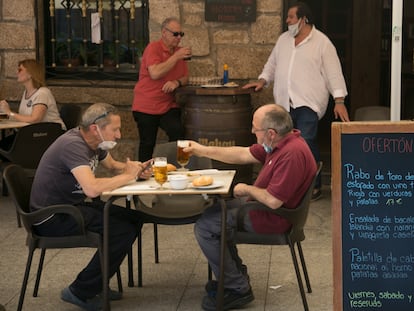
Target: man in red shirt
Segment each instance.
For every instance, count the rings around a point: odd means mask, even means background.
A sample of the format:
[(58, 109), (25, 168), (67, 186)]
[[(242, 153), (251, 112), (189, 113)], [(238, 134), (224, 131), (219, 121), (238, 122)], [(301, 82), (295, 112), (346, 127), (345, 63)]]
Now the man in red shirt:
[(173, 141), (184, 138), (184, 129), (181, 120), (181, 112), (175, 100), (175, 90), (179, 87), (188, 84), (188, 68), (184, 59), (191, 57), (191, 49), (188, 47), (178, 47), (184, 34), (181, 30), (180, 24), (177, 18), (171, 17), (163, 21), (161, 28), (161, 39), (151, 43), (146, 47), (142, 58), (139, 75), (139, 80), (134, 89), (134, 97), (132, 107), (134, 118), (137, 124), (140, 140), (138, 158), (143, 161), (152, 158), (153, 149), (156, 142), (158, 127), (164, 130), (169, 137), (169, 141)]
[[(316, 163), (310, 149), (298, 130), (293, 129), (293, 123), (289, 113), (283, 107), (273, 104), (268, 104), (260, 107), (254, 114), (252, 124), (252, 132), (257, 136), (257, 143), (249, 147), (228, 147), (206, 146), (193, 142), (184, 151), (194, 155), (207, 157), (223, 162), (235, 164), (246, 164), (255, 163), (264, 165), (253, 185), (242, 183), (237, 184), (233, 191), (235, 199), (227, 202), (228, 210), (228, 218), (227, 227), (229, 231), (236, 226), (238, 211), (245, 209), (244, 228), (247, 232), (268, 233), (282, 233), (288, 230), (291, 225), (286, 219), (272, 213), (255, 209), (259, 205), (263, 205), (271, 209), (276, 209), (282, 206), (295, 209), (308, 189), (317, 170)], [(225, 292), (224, 299), (224, 310), (238, 308), (252, 301), (254, 297), (250, 285), (246, 266), (242, 265), (242, 261), (238, 256), (236, 247), (229, 235), (224, 265), (225, 276), (224, 281)], [(195, 225), (195, 233), (197, 240), (217, 279), (219, 278), (221, 218), (221, 208), (219, 204), (215, 204), (207, 209)], [(204, 310), (216, 310), (216, 298), (214, 292), (217, 287), (216, 281), (211, 281), (205, 286), (208, 293), (203, 299), (202, 306)]]

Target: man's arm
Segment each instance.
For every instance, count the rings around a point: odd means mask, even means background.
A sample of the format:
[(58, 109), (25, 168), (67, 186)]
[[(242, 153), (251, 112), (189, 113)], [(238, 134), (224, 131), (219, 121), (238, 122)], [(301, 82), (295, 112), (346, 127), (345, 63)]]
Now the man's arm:
[(129, 159), (124, 163), (115, 160), (109, 155), (100, 163), (105, 162), (104, 166), (107, 168), (119, 171), (118, 175), (112, 177), (102, 178), (97, 178), (88, 166), (80, 166), (72, 170), (72, 173), (82, 188), (86, 196), (91, 197), (96, 197), (105, 191), (110, 191), (124, 185), (138, 177), (148, 178), (150, 176), (150, 172), (145, 169), (149, 161), (142, 163), (135, 161), (130, 161)]
[[(148, 71), (151, 78), (151, 79), (156, 80), (161, 78), (165, 76), (175, 65), (180, 59), (184, 59), (187, 55), (187, 52), (185, 48), (180, 48), (164, 62), (151, 65), (148, 67)], [(181, 82), (185, 82), (187, 81), (183, 81)]]
[(260, 163), (250, 152), (249, 147), (232, 146), (230, 147), (206, 146), (199, 144), (191, 140), (189, 147), (185, 148), (184, 151), (197, 156), (201, 157), (205, 157), (227, 163), (232, 164), (243, 164)]
[(283, 202), (269, 193), (266, 189), (259, 188), (255, 186), (242, 183), (238, 183), (234, 188), (233, 192), (236, 197), (242, 197), (247, 196), (263, 204), (272, 209), (276, 209), (282, 206)]

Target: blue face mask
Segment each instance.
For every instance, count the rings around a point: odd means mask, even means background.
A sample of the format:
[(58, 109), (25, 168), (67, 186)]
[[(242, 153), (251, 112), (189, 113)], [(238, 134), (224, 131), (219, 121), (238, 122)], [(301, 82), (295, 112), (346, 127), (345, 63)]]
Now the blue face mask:
[(271, 146), (268, 145), (263, 142), (262, 145), (266, 153), (270, 154), (273, 150)]

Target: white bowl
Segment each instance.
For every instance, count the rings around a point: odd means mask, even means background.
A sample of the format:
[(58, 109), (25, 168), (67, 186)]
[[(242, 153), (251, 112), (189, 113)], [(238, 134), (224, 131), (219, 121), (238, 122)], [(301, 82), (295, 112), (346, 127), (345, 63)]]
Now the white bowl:
[(169, 180), (170, 186), (172, 189), (178, 190), (182, 190), (187, 188), (189, 180), (187, 175), (180, 175), (176, 174), (178, 175), (173, 175), (169, 176)]

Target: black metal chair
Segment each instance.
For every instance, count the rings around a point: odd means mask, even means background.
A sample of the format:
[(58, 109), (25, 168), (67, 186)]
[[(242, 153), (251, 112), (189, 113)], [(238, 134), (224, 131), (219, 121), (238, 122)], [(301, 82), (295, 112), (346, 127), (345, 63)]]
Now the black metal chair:
[[(0, 165), (0, 170), (3, 171), (10, 163), (21, 165), (33, 178), (39, 162), (43, 154), (46, 150), (60, 135), (64, 133), (59, 123), (47, 122), (42, 122), (28, 125), (18, 129), (10, 149), (6, 150), (0, 149), (0, 154), (3, 160)], [(6, 196), (7, 194), (7, 188), (3, 179), (2, 186), (2, 194)], [(19, 218), (17, 216), (18, 226), (21, 227), (21, 223)]]
[[(165, 225), (181, 225), (194, 223), (201, 215), (204, 210), (213, 203), (210, 199), (206, 199), (201, 195), (180, 195), (174, 196), (166, 195), (148, 196), (134, 197), (134, 204), (136, 209), (146, 214), (147, 216), (144, 222), (149, 223), (153, 223), (154, 235), (154, 247), (155, 263), (159, 263), (158, 240), (158, 224)], [(153, 156), (166, 156), (168, 162), (177, 166), (176, 156), (177, 142), (168, 142), (170, 143), (159, 144), (155, 146)], [(198, 169), (208, 169), (212, 167), (212, 161), (208, 158), (197, 157), (193, 156), (186, 167), (193, 170)], [(142, 288), (142, 240), (141, 235), (138, 235), (138, 286)]]
[[(264, 207), (263, 209), (286, 218), (292, 225), (291, 229), (287, 232), (282, 234), (261, 234), (243, 231), (242, 221), (238, 224), (234, 234), (234, 240), (236, 244), (278, 245), (288, 245), (290, 249), (293, 263), (302, 300), (305, 311), (309, 310), (305, 293), (298, 261), (295, 249), (295, 243), (297, 247), (302, 268), (307, 287), (308, 293), (312, 292), (301, 243), (305, 239), (304, 228), (307, 219), (311, 197), (316, 179), (322, 168), (322, 162), (319, 162), (317, 172), (312, 182), (300, 203), (295, 209), (289, 209), (282, 207), (274, 210)], [(238, 215), (239, 220), (243, 220), (243, 215)]]
[[(30, 194), (32, 185), (32, 181), (21, 166), (12, 164), (4, 169), (3, 176), (11, 196), (25, 228), (27, 232), (27, 238), (26, 242), (28, 246), (29, 252), (18, 304), (18, 311), (22, 310), (24, 299), (31, 267), (34, 251), (41, 248), (41, 252), (33, 294), (33, 297), (37, 297), (46, 250), (47, 249), (78, 248), (83, 247), (94, 248), (98, 249), (102, 260), (102, 239), (99, 234), (85, 230), (84, 221), (83, 217), (79, 209), (71, 205), (58, 205), (50, 206), (34, 212), (30, 211)], [(35, 233), (32, 226), (36, 223), (56, 213), (62, 213), (71, 215), (77, 222), (79, 226), (79, 235), (59, 237), (50, 237), (40, 236)], [(122, 284), (119, 269), (117, 273), (118, 281), (118, 289), (122, 293)]]
[(82, 113), (82, 110), (80, 106), (72, 104), (65, 104), (67, 105), (62, 105), (62, 106), (59, 111), (61, 117), (66, 126), (67, 130), (78, 126), (80, 122)]

